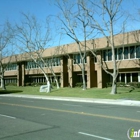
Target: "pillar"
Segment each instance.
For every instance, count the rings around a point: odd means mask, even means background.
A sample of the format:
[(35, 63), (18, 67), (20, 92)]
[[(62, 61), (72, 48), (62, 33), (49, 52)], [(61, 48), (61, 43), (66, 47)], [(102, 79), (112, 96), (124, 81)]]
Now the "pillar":
[(140, 82), (140, 73), (138, 73), (138, 82)]
[(97, 74), (97, 87), (99, 88), (103, 88), (102, 74), (102, 67), (100, 66), (100, 62), (98, 62), (98, 58), (100, 60), (102, 60), (101, 53), (102, 52), (98, 52), (97, 58), (98, 56), (97, 63), (98, 63)]
[(68, 60), (68, 83), (69, 85), (67, 86), (73, 87), (73, 62), (72, 55)]
[(25, 66), (23, 62), (22, 65), (22, 86), (25, 86)]
[(68, 76), (67, 69), (67, 58), (65, 57), (61, 57), (61, 87), (65, 87), (68, 86), (68, 77), (67, 74)]
[(102, 70), (101, 66), (98, 66), (97, 75), (97, 84), (98, 88), (103, 88), (102, 79)]
[(127, 77), (125, 72), (125, 84), (127, 84)]
[(17, 66), (17, 86), (25, 86), (25, 64), (23, 63), (18, 63)]
[(87, 88), (90, 88), (98, 86), (97, 85), (97, 75), (95, 74), (95, 70), (94, 57), (89, 54), (88, 53), (86, 60), (87, 58)]
[(132, 73), (130, 73), (130, 82), (134, 82), (132, 80)]
[(17, 64), (17, 86), (21, 86), (20, 85), (19, 79), (20, 81), (19, 74), (20, 74), (19, 71), (19, 64)]

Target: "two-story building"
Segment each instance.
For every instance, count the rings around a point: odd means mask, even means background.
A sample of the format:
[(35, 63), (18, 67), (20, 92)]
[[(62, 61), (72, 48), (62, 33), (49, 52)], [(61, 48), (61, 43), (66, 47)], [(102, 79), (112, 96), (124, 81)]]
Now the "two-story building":
[[(78, 48), (76, 43), (74, 43), (56, 47), (48, 48), (43, 52), (43, 56), (44, 60), (48, 63), (53, 66), (53, 70), (57, 76), (58, 79), (61, 84), (61, 87), (65, 87), (70, 86), (74, 87), (77, 83), (82, 82), (82, 74), (79, 65), (81, 65), (81, 62)], [(140, 31), (128, 32), (130, 33), (120, 34), (115, 36), (115, 56), (117, 63), (118, 70), (119, 74), (118, 73), (117, 81), (126, 83), (133, 82), (140, 82)], [(96, 39), (87, 41), (87, 53), (85, 61), (85, 77), (87, 84), (87, 88), (97, 87), (101, 88), (105, 87), (107, 82), (111, 82), (112, 79), (110, 75), (105, 72), (101, 67), (100, 62), (103, 62), (103, 65), (110, 71), (114, 70), (113, 69), (112, 52), (110, 47), (106, 38), (100, 38)], [(12, 56), (10, 66), (9, 64), (4, 74), (5, 78), (5, 83), (17, 83), (17, 86), (23, 86), (27, 83), (31, 83), (33, 82), (37, 83), (42, 82), (46, 82), (43, 74), (36, 64), (33, 62), (27, 54), (19, 54), (21, 55)], [(54, 78), (50, 70), (42, 63), (41, 65), (49, 77), (50, 81), (53, 82)], [(65, 53), (55, 53), (58, 47), (62, 49), (63, 48)], [(97, 53), (97, 58), (94, 57), (90, 51), (91, 50)], [(8, 62), (8, 57), (3, 60), (4, 64)], [(51, 61), (52, 57), (53, 53), (53, 61)]]

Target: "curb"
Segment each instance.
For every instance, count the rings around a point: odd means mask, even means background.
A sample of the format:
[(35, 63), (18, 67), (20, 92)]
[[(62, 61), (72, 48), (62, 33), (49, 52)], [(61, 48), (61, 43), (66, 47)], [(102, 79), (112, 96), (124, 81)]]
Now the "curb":
[(8, 94), (9, 95), (0, 95), (0, 97), (14, 97), (21, 98), (36, 99), (49, 100), (64, 101), (80, 102), (88, 103), (92, 103), (105, 104), (116, 105), (131, 106), (135, 106), (140, 107), (140, 101), (129, 100), (125, 100), (117, 99), (116, 100), (110, 99), (97, 99), (87, 98), (69, 97), (64, 97), (48, 96), (44, 96), (32, 95), (28, 95), (16, 94), (12, 95)]

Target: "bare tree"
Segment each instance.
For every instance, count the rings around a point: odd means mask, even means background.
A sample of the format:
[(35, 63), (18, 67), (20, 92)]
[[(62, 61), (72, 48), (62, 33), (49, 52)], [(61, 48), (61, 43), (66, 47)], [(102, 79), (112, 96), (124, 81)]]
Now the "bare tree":
[[(51, 18), (47, 18), (46, 22), (45, 27), (38, 23), (37, 19), (33, 16), (28, 15), (24, 14), (23, 13), (24, 19), (24, 20), (21, 25), (16, 25), (17, 31), (17, 33), (16, 38), (18, 42), (17, 47), (25, 53), (33, 60), (42, 72), (44, 75), (46, 79), (48, 87), (48, 91), (46, 92), (51, 92), (51, 85), (48, 76), (45, 71), (44, 66), (47, 66), (45, 59), (43, 57), (44, 50), (48, 47), (51, 40), (51, 35), (50, 31), (51, 29), (49, 25), (50, 19)], [(51, 71), (52, 72), (52, 68), (49, 68)], [(55, 73), (52, 74), (55, 75)], [(43, 62), (43, 66), (42, 64)]]
[[(123, 31), (124, 30), (120, 29), (121, 25), (120, 27), (121, 24), (123, 28), (123, 24), (119, 23), (119, 30), (117, 27), (117, 21), (121, 22), (122, 12), (120, 15), (121, 5), (123, 0), (107, 0), (93, 1), (91, 0), (90, 3), (90, 4), (92, 8), (86, 7), (85, 3), (84, 5), (82, 0), (80, 3), (81, 7), (85, 10), (88, 16), (92, 21), (91, 23), (91, 27), (96, 28), (98, 32), (102, 34), (106, 39), (107, 43), (107, 47), (110, 47), (112, 51), (113, 70), (113, 72), (108, 71), (105, 67), (102, 68), (106, 71), (105, 72), (111, 75), (113, 80), (112, 81), (112, 87), (111, 94), (116, 94), (117, 92), (117, 84), (116, 79), (118, 74), (118, 70), (117, 63), (115, 56), (115, 36)], [(100, 63), (103, 67), (103, 61), (101, 60), (99, 60)], [(97, 57), (96, 53), (93, 51), (91, 52)], [(94, 12), (96, 15), (96, 16), (93, 14)]]
[[(87, 18), (87, 14), (86, 11), (83, 10), (79, 4), (79, 2), (77, 1), (67, 1), (63, 0), (60, 2), (61, 1), (57, 1), (57, 4), (56, 4), (61, 11), (62, 15), (62, 17), (58, 16), (58, 17), (62, 24), (62, 29), (66, 35), (70, 37), (75, 42), (77, 47), (78, 53), (80, 56), (81, 64), (78, 64), (82, 72), (83, 88), (84, 91), (86, 89), (85, 72), (85, 62), (87, 50), (87, 41), (91, 36), (93, 32), (93, 28), (91, 29), (89, 25), (91, 19)], [(81, 41), (82, 40), (84, 41)]]
[(54, 56), (56, 55), (51, 55), (51, 58), (50, 59), (45, 61), (42, 57), (41, 60), (45, 65), (51, 72), (53, 76), (56, 83), (57, 89), (61, 88), (60, 87), (60, 85), (59, 85), (57, 77), (53, 69), (53, 64), (55, 63), (55, 59)]
[[(4, 91), (6, 88), (4, 80), (4, 75), (5, 71), (9, 64), (11, 60), (11, 56), (13, 55), (12, 42), (11, 42), (13, 38), (13, 31), (9, 22), (5, 22), (4, 26), (1, 26), (0, 31), (1, 29), (0, 34), (0, 71), (1, 87)], [(7, 59), (7, 61), (6, 62), (3, 60)]]

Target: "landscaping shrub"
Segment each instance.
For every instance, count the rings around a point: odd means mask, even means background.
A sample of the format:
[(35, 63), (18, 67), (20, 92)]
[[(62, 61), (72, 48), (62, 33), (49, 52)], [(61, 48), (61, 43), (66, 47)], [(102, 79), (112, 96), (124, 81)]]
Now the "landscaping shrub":
[[(125, 83), (123, 82), (117, 82), (117, 87), (121, 87), (125, 86)], [(111, 87), (112, 86), (112, 82), (107, 82), (106, 85), (106, 87)]]
[(31, 86), (37, 86), (39, 84), (34, 82), (33, 82), (32, 81)]
[(56, 86), (56, 84), (57, 83), (53, 82), (52, 81), (51, 86)]
[(136, 88), (140, 88), (140, 82), (130, 82), (129, 85)]
[(74, 85), (77, 87), (82, 87), (83, 85), (83, 83), (81, 82), (77, 83)]
[(107, 82), (106, 85), (106, 87), (111, 87), (112, 86), (112, 82)]
[(117, 82), (117, 87), (121, 87), (125, 86), (125, 82)]
[(25, 83), (25, 86), (31, 86), (31, 83)]

